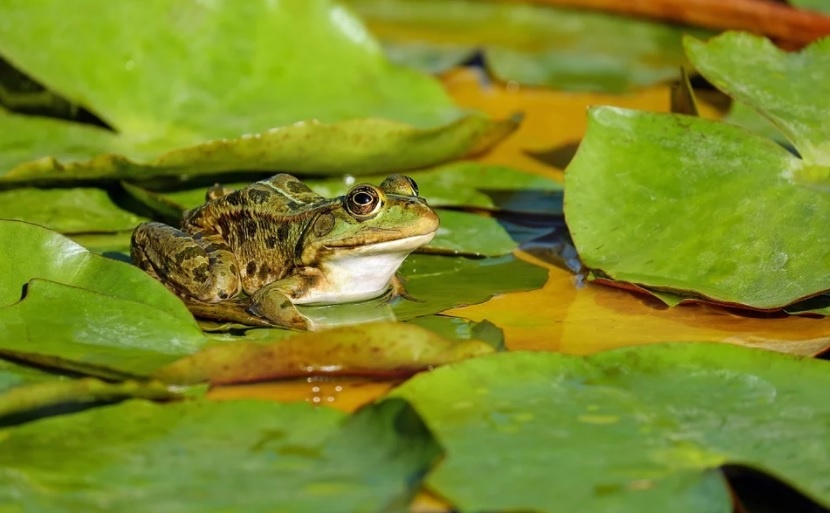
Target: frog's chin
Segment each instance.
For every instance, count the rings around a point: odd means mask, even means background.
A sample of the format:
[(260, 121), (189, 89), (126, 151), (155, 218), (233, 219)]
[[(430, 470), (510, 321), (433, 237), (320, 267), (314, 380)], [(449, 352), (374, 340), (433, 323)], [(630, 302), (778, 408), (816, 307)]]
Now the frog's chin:
[(429, 242), (435, 235), (432, 233), (351, 248), (339, 248), (318, 265), (326, 279), (301, 297), (294, 300), (295, 304), (339, 303), (361, 301), (380, 296), (388, 289), (391, 280), (406, 257), (415, 249)]

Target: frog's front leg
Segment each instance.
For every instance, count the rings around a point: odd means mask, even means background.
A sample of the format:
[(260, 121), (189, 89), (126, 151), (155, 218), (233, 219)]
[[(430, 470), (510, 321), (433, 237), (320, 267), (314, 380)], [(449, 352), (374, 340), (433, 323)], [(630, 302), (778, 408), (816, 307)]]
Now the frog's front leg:
[(235, 256), (228, 245), (218, 234), (206, 232), (187, 233), (162, 223), (152, 222), (139, 225), (132, 234), (131, 255), (136, 264), (149, 273), (154, 275), (167, 286), (188, 296), (206, 302), (218, 302), (237, 295), (241, 289), (241, 282)]
[(293, 301), (302, 296), (320, 280), (326, 280), (318, 269), (310, 268), (303, 268), (294, 274), (281, 280), (273, 282), (261, 288), (252, 295), (249, 312), (267, 319), (277, 324), (295, 329), (306, 330), (310, 328), (309, 320), (299, 312)]

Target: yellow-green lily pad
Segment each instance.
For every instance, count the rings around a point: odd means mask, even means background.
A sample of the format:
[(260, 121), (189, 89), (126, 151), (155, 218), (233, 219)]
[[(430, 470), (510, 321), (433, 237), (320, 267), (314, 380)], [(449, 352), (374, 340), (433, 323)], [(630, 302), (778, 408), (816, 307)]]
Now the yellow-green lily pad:
[(266, 401), (191, 401), (162, 405), (141, 401), (130, 401), (122, 404), (39, 421), (0, 431), (0, 502), (24, 510), (55, 513), (114, 511), (129, 513), (164, 511), (213, 513), (233, 511), (268, 512), (405, 511), (425, 472), (439, 455), (440, 448), (408, 405), (402, 401), (367, 408), (351, 417), (334, 410), (301, 403), (283, 404)]
[(718, 467), (734, 462), (774, 476), (827, 507), (830, 498), (830, 363), (723, 344), (654, 344), (584, 357), (534, 352), (500, 353), (467, 361), (414, 377), (391, 394), (410, 401), (448, 454), (427, 478), (427, 485), (459, 511), (559, 511), (731, 513), (732, 499)]
[(216, 345), (191, 356), (186, 357), (156, 371), (153, 376), (163, 381), (178, 384), (191, 384), (208, 381), (215, 385), (324, 375), (331, 376), (361, 376), (379, 378), (406, 378), (417, 372), (464, 359), (494, 352), (493, 346), (480, 340), (450, 340), (418, 325), (401, 323), (370, 323), (356, 326), (346, 326), (324, 331), (299, 334), (270, 343), (240, 342)]
[(789, 137), (803, 157), (798, 158), (774, 142), (733, 125), (684, 116), (640, 112), (604, 107), (590, 110), (587, 134), (566, 173), (565, 215), (581, 260), (598, 276), (680, 296), (763, 310), (776, 310), (830, 289), (830, 237), (817, 221), (830, 216), (830, 196), (822, 186), (830, 172), (826, 142), (826, 118), (830, 105), (821, 93), (830, 52), (828, 42), (817, 43), (800, 54), (786, 54), (753, 35), (730, 33), (704, 43), (688, 40), (692, 60), (720, 87), (735, 92), (743, 102), (755, 105)]
[(331, 0), (274, 3), (261, 0), (248, 2), (242, 7), (231, 1), (174, 5), (161, 1), (128, 3), (88, 0), (77, 3), (36, 4), (15, 0), (4, 1), (4, 22), (0, 29), (0, 55), (55, 92), (96, 114), (117, 132), (55, 120), (0, 113), (0, 144), (12, 150), (0, 155), (0, 181), (17, 184), (204, 174), (244, 170), (289, 170), (296, 173), (365, 173), (422, 167), (481, 150), (516, 127), (515, 121), (497, 122), (457, 109), (435, 79), (387, 62), (381, 49), (351, 12)]

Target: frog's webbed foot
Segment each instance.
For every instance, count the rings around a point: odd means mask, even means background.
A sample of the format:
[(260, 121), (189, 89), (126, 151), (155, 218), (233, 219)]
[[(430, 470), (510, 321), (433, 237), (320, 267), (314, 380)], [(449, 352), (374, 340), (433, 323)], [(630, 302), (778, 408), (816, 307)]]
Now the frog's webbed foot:
[(390, 282), (391, 288), (391, 298), (393, 299), (398, 297), (415, 302), (425, 302), (412, 296), (407, 291), (405, 286), (406, 280), (400, 273), (396, 273)]
[(296, 286), (297, 278), (289, 278), (268, 285), (255, 292), (251, 297), (251, 302), (247, 311), (253, 314), (264, 318), (276, 324), (298, 330), (308, 330), (310, 326), (309, 320), (301, 314), (290, 299), (292, 286)]

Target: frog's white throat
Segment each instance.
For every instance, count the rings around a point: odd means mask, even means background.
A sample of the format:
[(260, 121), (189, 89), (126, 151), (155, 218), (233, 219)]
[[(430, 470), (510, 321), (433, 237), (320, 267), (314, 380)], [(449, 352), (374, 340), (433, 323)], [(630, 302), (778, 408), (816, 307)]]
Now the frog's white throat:
[(431, 233), (391, 241), (345, 249), (340, 247), (337, 252), (327, 257), (319, 266), (326, 280), (318, 286), (312, 287), (304, 296), (294, 299), (294, 304), (327, 304), (362, 301), (380, 296), (388, 289), (390, 281), (406, 257), (415, 249), (430, 242), (436, 233)]

